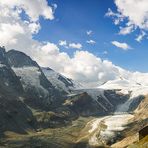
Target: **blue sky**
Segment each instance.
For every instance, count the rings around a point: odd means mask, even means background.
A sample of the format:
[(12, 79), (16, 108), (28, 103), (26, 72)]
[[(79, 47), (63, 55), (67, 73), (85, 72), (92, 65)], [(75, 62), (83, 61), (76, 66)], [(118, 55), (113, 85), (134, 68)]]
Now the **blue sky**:
[[(89, 86), (97, 86), (100, 84), (109, 80), (119, 79), (123, 77), (127, 78), (130, 75), (134, 77), (142, 74), (134, 71), (148, 72), (148, 68), (146, 65), (148, 61), (147, 57), (148, 53), (147, 47), (148, 43), (148, 0), (136, 0), (58, 0), (21, 0), (23, 1), (16, 0), (14, 1), (0, 1), (0, 46), (5, 46), (6, 50), (15, 49), (25, 53), (38, 63), (40, 66), (49, 67), (58, 72), (81, 83), (92, 84)], [(136, 9), (138, 13), (134, 13)]]
[[(148, 51), (147, 49), (148, 45), (147, 39), (143, 39), (140, 43), (135, 40), (136, 35), (140, 32), (138, 29), (132, 33), (127, 35), (118, 35), (119, 30), (118, 26), (114, 25), (113, 21), (108, 17), (104, 17), (110, 7), (116, 13), (117, 8), (113, 0), (107, 1), (109, 0), (61, 0), (49, 0), (48, 3), (49, 5), (53, 4), (57, 4), (57, 8), (54, 13), (55, 19), (51, 21), (45, 20), (42, 18), (40, 19), (40, 23), (42, 27), (38, 34), (33, 37), (40, 41), (47, 41), (49, 40), (54, 43), (58, 45), (59, 40), (65, 40), (69, 42), (81, 43), (83, 47), (81, 49), (86, 50), (102, 58), (103, 59), (107, 59), (111, 61), (115, 64), (129, 70), (134, 71), (139, 70), (137, 71), (147, 72), (148, 68), (145, 63), (148, 63), (148, 57), (147, 59)], [(124, 42), (128, 44), (132, 49), (125, 51), (119, 48), (112, 45), (111, 42), (115, 40), (119, 42)], [(60, 50), (66, 52), (72, 56), (75, 49), (68, 49), (60, 46)], [(85, 42), (90, 39), (96, 41), (96, 44), (92, 45)], [(91, 29), (93, 32), (91, 36), (88, 36), (85, 32)], [(108, 52), (108, 54), (104, 54), (104, 50)]]

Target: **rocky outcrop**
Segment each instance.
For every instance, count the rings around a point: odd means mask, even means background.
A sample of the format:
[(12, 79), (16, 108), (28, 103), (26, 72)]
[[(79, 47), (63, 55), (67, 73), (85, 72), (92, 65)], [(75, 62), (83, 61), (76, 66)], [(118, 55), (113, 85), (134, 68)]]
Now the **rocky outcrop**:
[(5, 131), (12, 131), (18, 133), (25, 134), (27, 130), (35, 130), (36, 128), (36, 121), (33, 115), (31, 110), (20, 100), (18, 96), (10, 94), (7, 94), (7, 92), (3, 91), (0, 90), (0, 136), (2, 136)]
[(0, 86), (2, 91), (2, 89), (5, 90), (10, 93), (22, 93), (23, 91), (22, 85), (21, 84), (18, 78), (12, 69), (11, 69), (10, 65), (9, 65), (6, 57), (6, 53), (4, 48), (0, 47)]
[(65, 106), (69, 107), (69, 109), (76, 113), (79, 116), (86, 116), (97, 115), (101, 115), (105, 114), (105, 111), (100, 107), (98, 105), (92, 97), (85, 92), (74, 96), (71, 96), (73, 97), (67, 99), (64, 104)]
[(148, 126), (146, 126), (140, 130), (139, 133), (139, 140), (143, 139), (144, 137), (148, 136)]

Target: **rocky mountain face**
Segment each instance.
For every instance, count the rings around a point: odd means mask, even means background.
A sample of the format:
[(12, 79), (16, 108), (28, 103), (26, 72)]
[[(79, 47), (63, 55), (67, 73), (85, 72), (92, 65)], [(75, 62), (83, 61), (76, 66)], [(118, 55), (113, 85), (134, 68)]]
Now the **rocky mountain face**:
[(8, 63), (8, 61), (6, 57), (6, 54), (5, 49), (0, 47), (0, 84), (1, 90), (3, 90), (13, 93), (22, 93), (23, 89), (22, 90), (22, 86), (19, 80), (14, 71), (13, 71)]
[(79, 114), (79, 115), (84, 116), (94, 116), (99, 115), (97, 116), (102, 116), (106, 115), (111, 114), (116, 110), (117, 105), (118, 105), (125, 102), (128, 98), (130, 96), (126, 95), (118, 94), (119, 93), (114, 90), (107, 90), (105, 91), (97, 89), (92, 90), (90, 89), (83, 89), (75, 91), (76, 94), (69, 96), (69, 98), (65, 100), (65, 101), (64, 105), (67, 106)]
[(82, 87), (82, 85), (77, 82), (76, 82), (71, 79), (67, 78), (59, 73), (56, 72), (50, 68), (46, 67), (48, 68), (43, 67), (45, 68), (42, 68), (43, 73), (44, 73), (47, 78), (52, 84), (56, 88), (60, 91), (66, 94), (71, 94), (73, 91), (74, 90)]
[[(15, 50), (11, 50), (7, 52), (1, 46), (0, 51), (0, 82), (1, 80), (0, 87), (1, 87), (0, 91), (4, 97), (8, 95), (11, 97), (11, 95), (16, 95), (16, 98), (22, 102), (27, 108), (29, 107), (31, 113), (31, 108), (36, 110), (41, 109), (39, 110), (53, 111), (57, 113), (63, 112), (69, 112), (65, 118), (75, 118), (81, 115), (84, 116), (97, 115), (95, 114), (103, 115), (108, 113), (114, 110), (117, 104), (125, 101), (129, 97), (116, 94), (116, 92), (111, 92), (105, 91), (104, 93), (101, 89), (102, 95), (98, 90), (97, 92), (99, 93), (94, 96), (90, 94), (88, 90), (80, 90), (80, 84), (76, 83), (72, 80), (65, 77), (58, 73), (57, 73), (49, 68), (42, 68), (34, 61), (30, 57), (23, 53)], [(117, 101), (116, 99), (118, 95), (119, 99)], [(79, 89), (77, 92), (76, 89)]]
[[(34, 147), (41, 145), (48, 145), (51, 140), (50, 145), (62, 147), (60, 143), (63, 143), (63, 147), (84, 147), (88, 146), (91, 147), (90, 143), (96, 141), (96, 136), (100, 133), (100, 129), (103, 127), (103, 133), (101, 138), (113, 129), (106, 128), (111, 121), (111, 124), (114, 119), (120, 119), (131, 117), (130, 115), (126, 116), (114, 116), (115, 111), (118, 114), (125, 112), (131, 112), (135, 114), (134, 117), (130, 118), (131, 122), (130, 126), (134, 129), (136, 128), (133, 123), (137, 124), (141, 119), (137, 117), (141, 116), (145, 120), (141, 123), (146, 123), (147, 114), (142, 113), (147, 111), (147, 101), (143, 95), (139, 96), (139, 94), (147, 93), (147, 86), (143, 86), (136, 83), (131, 87), (124, 87), (119, 86), (119, 82), (123, 84), (123, 80), (108, 82), (100, 87), (87, 89), (80, 84), (60, 74), (49, 68), (42, 68), (34, 61), (30, 57), (23, 53), (15, 50), (11, 50), (6, 52), (4, 48), (0, 46), (0, 136), (4, 136), (6, 131), (10, 131), (19, 134), (26, 134), (25, 140), (28, 141), (27, 147), (32, 146), (29, 141), (31, 140), (32, 136), (28, 135), (31, 131), (31, 135), (35, 136), (41, 140), (40, 143), (33, 142)], [(108, 138), (106, 144), (112, 145), (117, 140), (115, 135), (115, 141), (113, 142)], [(59, 136), (59, 143), (53, 138), (54, 135)], [(1, 141), (0, 137), (0, 147), (2, 142), (4, 146), (9, 141)], [(46, 142), (40, 139), (42, 136), (48, 139)], [(124, 84), (129, 85), (124, 80)], [(62, 133), (57, 133), (58, 129)], [(69, 141), (64, 142), (70, 137)], [(125, 128), (125, 134), (128, 133)], [(99, 116), (99, 120), (95, 118)], [(22, 141), (25, 139), (22, 136)], [(50, 136), (46, 133), (52, 134)], [(119, 123), (119, 128), (121, 128)]]
[(2, 136), (3, 132), (6, 131), (15, 131), (19, 132), (24, 133), (27, 128), (31, 128), (34, 129), (35, 127), (34, 120), (35, 122), (35, 120), (30, 109), (19, 99), (20, 95), (23, 95), (23, 88), (20, 81), (19, 80), (15, 73), (11, 68), (6, 57), (6, 53), (4, 49), (2, 48), (0, 48), (0, 136)]
[(49, 110), (50, 103), (51, 104), (60, 100), (56, 99), (60, 97), (59, 96), (62, 98), (63, 96), (61, 95), (64, 95), (57, 90), (56, 89), (45, 76), (38, 64), (34, 61), (28, 56), (21, 52), (15, 50), (11, 50), (6, 53), (6, 55), (9, 64), (17, 76), (19, 78), (26, 96), (27, 96), (25, 100), (24, 101), (32, 107), (35, 108), (40, 108), (44, 109)]

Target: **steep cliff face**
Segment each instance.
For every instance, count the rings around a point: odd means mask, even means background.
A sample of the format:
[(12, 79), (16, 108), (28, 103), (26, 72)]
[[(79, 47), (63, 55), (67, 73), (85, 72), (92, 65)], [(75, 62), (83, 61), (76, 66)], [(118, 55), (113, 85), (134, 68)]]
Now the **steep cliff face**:
[(11, 50), (6, 53), (6, 54), (8, 61), (9, 64), (15, 73), (20, 79), (24, 91), (27, 97), (26, 96), (25, 102), (29, 105), (34, 108), (39, 108), (49, 110), (49, 109), (50, 104), (57, 102), (58, 103), (62, 97), (62, 93), (55, 88), (45, 76), (38, 64), (34, 61), (28, 56), (21, 52), (15, 50)]
[(1, 137), (3, 133), (7, 131), (11, 131), (19, 133), (25, 134), (27, 130), (35, 130), (36, 128), (36, 122), (35, 118), (34, 118), (31, 110), (20, 100), (19, 96), (14, 95), (10, 94), (6, 94), (9, 92), (2, 91), (2, 93), (0, 90), (0, 135)]
[(4, 90), (8, 91), (6, 92), (17, 93), (22, 93), (23, 91), (22, 86), (18, 78), (14, 72), (11, 68), (9, 64), (8, 63), (6, 56), (6, 53), (4, 48), (0, 47), (0, 83), (1, 91)]
[(18, 98), (22, 95), (23, 97), (24, 91), (23, 93), (23, 88), (20, 81), (8, 63), (6, 56), (6, 53), (4, 48), (0, 48), (0, 137), (4, 131), (14, 131), (20, 133), (25, 133), (26, 128), (30, 129), (34, 129), (35, 125), (35, 118), (34, 120), (31, 110)]

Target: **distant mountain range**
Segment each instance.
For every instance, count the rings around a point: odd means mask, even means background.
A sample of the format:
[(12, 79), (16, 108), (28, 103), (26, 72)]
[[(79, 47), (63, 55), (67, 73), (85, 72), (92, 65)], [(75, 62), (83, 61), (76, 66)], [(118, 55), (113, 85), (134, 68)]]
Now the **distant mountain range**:
[[(107, 82), (97, 88), (86, 88), (77, 82), (62, 75), (47, 67), (48, 68), (41, 67), (26, 54), (19, 51), (13, 50), (6, 52), (4, 48), (0, 46), (0, 137), (3, 137), (6, 131), (11, 131), (22, 134), (26, 134), (28, 130), (34, 131), (35, 132), (41, 129), (54, 128), (66, 126), (70, 124), (74, 121), (80, 117), (101, 116), (111, 115), (118, 112), (131, 112), (137, 109), (139, 105), (144, 98), (148, 91), (148, 86), (146, 82), (142, 83), (142, 81), (134, 81), (130, 79), (120, 78), (116, 80), (107, 81)], [(146, 78), (145, 74), (142, 78)]]

